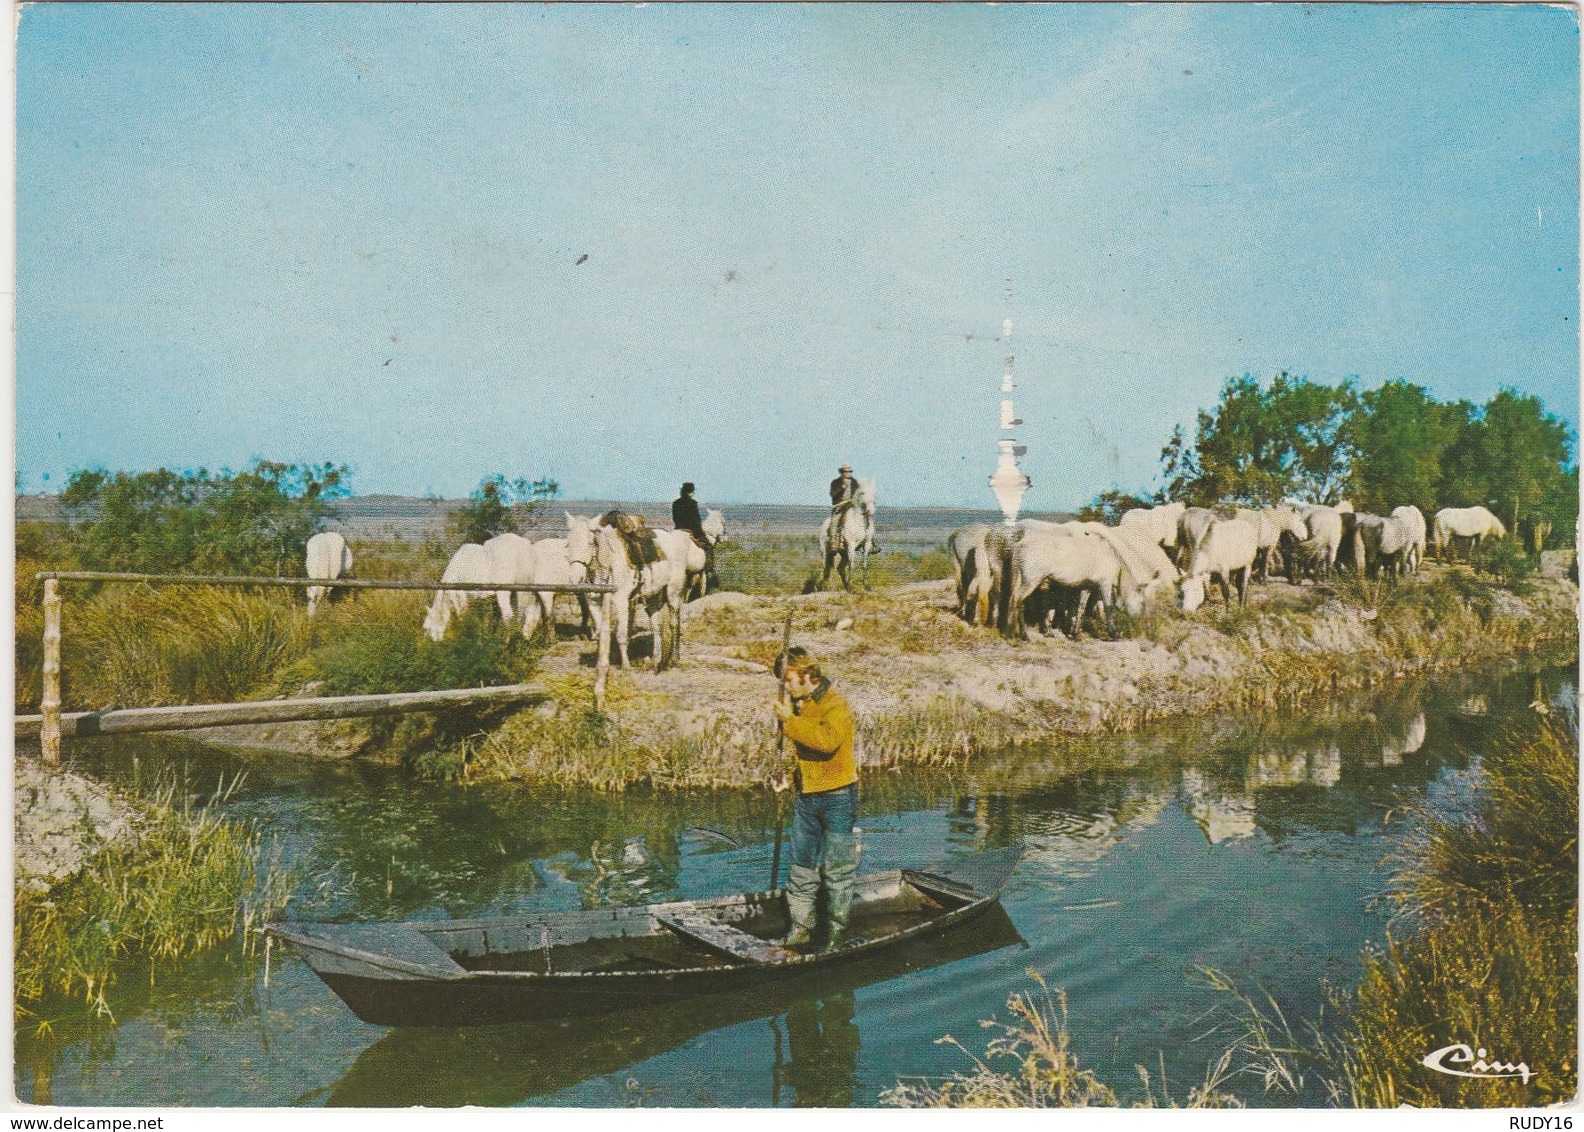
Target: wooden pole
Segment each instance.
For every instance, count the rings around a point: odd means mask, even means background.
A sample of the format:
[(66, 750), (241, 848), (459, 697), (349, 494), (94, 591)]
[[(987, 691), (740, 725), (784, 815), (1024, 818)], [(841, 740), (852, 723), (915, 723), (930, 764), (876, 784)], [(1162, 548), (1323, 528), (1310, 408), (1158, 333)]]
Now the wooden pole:
[(61, 743), (61, 603), (58, 580), (50, 578), (45, 580), (43, 602), (44, 619), (41, 709), (42, 714), (40, 736), (42, 757), (45, 765), (59, 764)]
[(596, 636), (597, 643), (596, 670), (594, 689), (594, 707), (597, 712), (604, 713), (611, 641), (611, 623), (614, 612), (614, 594), (607, 589), (601, 601)]
[(611, 586), (601, 584), (571, 583), (493, 582), (434, 582), (413, 580), (325, 579), (238, 575), (197, 575), (83, 571), (48, 571), (35, 575), (45, 580), (135, 582), (149, 584), (253, 586), (297, 588), (318, 587), (350, 589), (416, 590), (468, 590), (492, 593), (499, 590), (516, 592), (599, 593), (610, 592)]
[[(56, 713), (56, 751), (61, 733), (74, 737), (193, 729), (241, 724), (274, 723), (359, 717), (461, 707), (478, 707), (545, 700), (549, 693), (538, 685), (520, 684), (480, 688), (328, 697), (312, 697), (232, 703), (121, 709), (93, 712)], [(47, 716), (18, 716), (15, 721), (16, 736), (22, 739), (36, 733), (43, 735)]]

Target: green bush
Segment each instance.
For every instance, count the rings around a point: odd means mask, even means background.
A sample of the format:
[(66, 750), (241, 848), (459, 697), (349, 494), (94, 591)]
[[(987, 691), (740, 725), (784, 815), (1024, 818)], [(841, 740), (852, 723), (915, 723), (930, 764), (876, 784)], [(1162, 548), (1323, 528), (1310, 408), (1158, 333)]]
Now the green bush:
[(1487, 539), (1473, 553), (1473, 565), (1476, 570), (1490, 575), (1516, 591), (1521, 591), (1524, 583), (1539, 569), (1539, 557), (1528, 552), (1516, 538)]

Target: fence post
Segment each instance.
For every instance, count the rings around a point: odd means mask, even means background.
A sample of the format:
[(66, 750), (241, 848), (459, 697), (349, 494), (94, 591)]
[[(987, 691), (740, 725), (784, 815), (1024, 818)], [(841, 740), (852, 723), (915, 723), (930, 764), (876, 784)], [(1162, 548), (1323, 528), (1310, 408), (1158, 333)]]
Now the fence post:
[(41, 751), (45, 764), (58, 764), (60, 758), (61, 736), (61, 603), (58, 578), (46, 578), (44, 582), (43, 609), (44, 614), (41, 711)]
[(613, 595), (608, 592), (601, 597), (596, 637), (597, 641), (596, 672), (594, 688), (594, 706), (596, 711), (603, 714), (605, 710), (605, 697), (609, 664), (611, 621), (614, 612)]

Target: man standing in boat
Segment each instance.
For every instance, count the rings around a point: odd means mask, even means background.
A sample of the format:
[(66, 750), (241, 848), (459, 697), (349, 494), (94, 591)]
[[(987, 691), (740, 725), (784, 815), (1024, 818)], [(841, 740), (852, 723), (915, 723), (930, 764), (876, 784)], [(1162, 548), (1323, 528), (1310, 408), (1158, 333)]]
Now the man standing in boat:
[[(846, 935), (857, 867), (857, 849), (854, 829), (857, 807), (857, 774), (854, 750), (854, 721), (846, 700), (822, 674), (819, 664), (803, 650), (788, 651), (782, 676), (784, 694), (773, 706), (783, 734), (794, 743), (796, 758), (796, 789), (789, 874), (786, 894), (792, 925), (782, 944), (789, 947), (807, 946), (814, 931), (818, 893), (823, 879), (830, 913), (826, 950), (839, 946)], [(773, 784), (778, 793), (789, 785), (783, 776)]]

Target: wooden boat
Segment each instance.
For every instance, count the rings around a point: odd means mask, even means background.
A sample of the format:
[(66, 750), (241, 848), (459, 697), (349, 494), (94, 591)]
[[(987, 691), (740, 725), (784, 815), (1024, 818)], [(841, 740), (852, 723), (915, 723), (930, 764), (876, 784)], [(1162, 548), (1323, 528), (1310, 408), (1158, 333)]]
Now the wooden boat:
[(284, 922), (267, 925), (267, 933), (288, 943), (361, 1020), (384, 1025), (471, 1025), (587, 1015), (738, 990), (804, 974), (816, 966), (843, 964), (970, 920), (995, 905), (1020, 857), (1019, 847), (858, 877), (847, 939), (836, 950), (804, 952), (781, 948), (772, 941), (786, 933), (789, 921), (783, 893), (766, 892), (642, 906), (474, 919), (361, 924)]
[[(960, 926), (879, 949), (868, 957), (831, 966), (809, 965), (802, 973), (740, 991), (581, 1017), (533, 1020), (482, 1027), (399, 1027), (387, 1029), (360, 1053), (338, 1082), (311, 1100), (332, 1107), (502, 1107), (519, 1105), (659, 1057), (715, 1031), (759, 1020), (790, 1029), (803, 1019), (829, 1020), (829, 1012), (842, 998), (851, 1006), (855, 991), (928, 970), (962, 963), (967, 969), (942, 978), (972, 981), (983, 977), (990, 964), (976, 961), (1003, 949), (1028, 946), (1000, 904), (995, 904)], [(778, 1035), (768, 1061), (760, 1048), (742, 1068), (741, 1081), (763, 1080), (773, 1098), (783, 1082), (785, 1050)], [(818, 1073), (821, 1087), (838, 1088), (842, 1074), (834, 1068)], [(445, 1066), (442, 1073), (414, 1071), (422, 1066)], [(858, 1019), (853, 1026), (864, 1029), (871, 1024)]]

